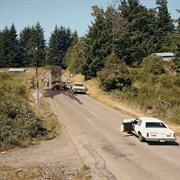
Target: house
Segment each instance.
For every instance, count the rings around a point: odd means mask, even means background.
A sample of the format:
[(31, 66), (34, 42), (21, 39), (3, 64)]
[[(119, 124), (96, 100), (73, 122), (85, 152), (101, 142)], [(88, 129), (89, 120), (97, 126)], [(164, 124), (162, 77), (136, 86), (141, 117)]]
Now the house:
[(154, 53), (151, 55), (155, 55), (160, 56), (164, 59), (162, 60), (169, 61), (173, 58), (175, 57), (173, 56), (175, 56), (173, 52), (164, 52), (160, 53)]
[(10, 72), (25, 72), (25, 69), (23, 68), (11, 68), (7, 71)]

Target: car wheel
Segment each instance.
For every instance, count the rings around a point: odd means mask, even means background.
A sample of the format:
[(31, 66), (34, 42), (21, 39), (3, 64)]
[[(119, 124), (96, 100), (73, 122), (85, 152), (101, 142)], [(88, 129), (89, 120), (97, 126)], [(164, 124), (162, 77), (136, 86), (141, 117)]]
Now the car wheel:
[(139, 141), (142, 142), (144, 141), (144, 139), (140, 132), (138, 133), (139, 135)]

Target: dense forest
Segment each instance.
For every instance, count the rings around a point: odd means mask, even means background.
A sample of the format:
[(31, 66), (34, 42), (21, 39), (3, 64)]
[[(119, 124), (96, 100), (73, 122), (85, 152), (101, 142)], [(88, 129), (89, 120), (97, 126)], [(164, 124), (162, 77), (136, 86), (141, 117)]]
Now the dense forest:
[[(0, 32), (0, 67), (34, 67), (37, 58), (38, 67), (48, 65), (59, 65), (64, 68), (68, 68), (70, 72), (75, 74), (79, 73), (85, 76), (85, 79), (90, 79), (96, 77), (100, 80), (100, 86), (104, 91), (116, 94), (120, 98), (126, 99), (137, 104), (144, 109), (153, 111), (156, 114), (167, 118), (175, 122), (180, 123), (180, 114), (179, 110), (180, 102), (180, 18), (176, 19), (172, 19), (171, 15), (168, 10), (168, 0), (156, 0), (156, 7), (149, 9), (144, 6), (137, 0), (120, 0), (119, 3), (111, 4), (105, 9), (95, 6), (92, 7), (92, 15), (94, 19), (88, 30), (87, 34), (83, 37), (78, 37), (77, 32), (73, 32), (68, 28), (55, 26), (54, 30), (51, 34), (48, 44), (44, 38), (44, 32), (39, 22), (35, 26), (29, 27), (25, 27), (18, 36), (14, 24), (10, 28), (6, 27)], [(172, 52), (176, 55), (172, 61), (165, 62), (159, 57), (150, 55), (158, 52)]]

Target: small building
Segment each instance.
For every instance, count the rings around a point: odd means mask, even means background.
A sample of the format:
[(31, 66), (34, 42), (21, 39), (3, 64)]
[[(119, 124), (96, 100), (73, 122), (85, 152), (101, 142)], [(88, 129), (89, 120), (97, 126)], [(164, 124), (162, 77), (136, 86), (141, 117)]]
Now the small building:
[(173, 52), (164, 52), (160, 53), (154, 53), (151, 55), (155, 55), (160, 56), (164, 59), (162, 60), (169, 61), (173, 58), (175, 57), (173, 56), (175, 56)]
[(23, 68), (11, 68), (7, 71), (10, 72), (25, 72), (25, 69)]

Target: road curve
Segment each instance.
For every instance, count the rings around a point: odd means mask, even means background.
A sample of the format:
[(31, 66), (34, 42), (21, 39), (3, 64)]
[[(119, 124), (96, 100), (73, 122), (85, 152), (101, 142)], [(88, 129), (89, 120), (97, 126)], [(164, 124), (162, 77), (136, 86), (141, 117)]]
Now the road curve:
[(118, 111), (108, 107), (103, 104), (98, 102), (86, 95), (80, 94), (73, 94), (69, 91), (53, 91), (49, 90), (61, 121), (65, 126), (79, 154), (85, 163), (91, 167), (95, 167), (106, 179), (129, 180), (179, 180), (180, 174), (180, 145), (179, 147), (180, 140), (178, 136), (177, 143), (155, 143), (139, 142), (137, 137), (120, 132), (120, 125), (124, 118), (129, 118), (128, 116)]

